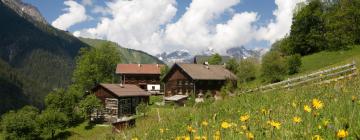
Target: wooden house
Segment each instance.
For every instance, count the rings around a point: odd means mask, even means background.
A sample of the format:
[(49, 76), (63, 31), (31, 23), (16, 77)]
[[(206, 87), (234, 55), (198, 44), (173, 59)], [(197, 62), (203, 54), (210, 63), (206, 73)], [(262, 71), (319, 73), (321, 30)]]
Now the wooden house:
[(151, 93), (156, 93), (154, 94), (160, 93), (161, 89), (160, 80), (160, 74), (161, 68), (165, 65), (159, 64), (118, 64), (116, 70), (116, 74), (118, 74), (119, 75), (121, 80), (119, 81), (123, 84), (133, 84), (137, 85), (144, 90), (148, 91)]
[(126, 125), (134, 124), (134, 119), (133, 117), (136, 113), (136, 108), (141, 102), (148, 103), (150, 94), (137, 86), (138, 85), (124, 84), (100, 84), (91, 90), (95, 93), (96, 97), (100, 99), (104, 107), (102, 112), (104, 121), (111, 123), (115, 126), (122, 128)]
[[(190, 93), (195, 93), (195, 96), (198, 96), (200, 94), (205, 94), (210, 91), (213, 95), (217, 95), (224, 84), (228, 81), (232, 81), (235, 83), (236, 79), (237, 79), (235, 75), (224, 67), (223, 65), (216, 65), (194, 64), (174, 64), (167, 74), (165, 76), (163, 80), (165, 84), (164, 87), (165, 96), (165, 100), (182, 100), (187, 97)], [(181, 94), (183, 96), (177, 96)]]

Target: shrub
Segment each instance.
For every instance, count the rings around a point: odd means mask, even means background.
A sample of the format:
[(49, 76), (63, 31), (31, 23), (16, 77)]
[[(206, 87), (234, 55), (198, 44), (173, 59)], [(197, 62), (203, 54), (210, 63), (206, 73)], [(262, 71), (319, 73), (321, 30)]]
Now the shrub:
[(288, 74), (291, 75), (299, 72), (300, 68), (302, 64), (301, 60), (301, 56), (299, 54), (295, 54), (295, 55), (288, 56), (287, 59)]
[(264, 56), (262, 60), (261, 69), (262, 77), (265, 82), (272, 82), (270, 83), (281, 81), (287, 73), (287, 68), (285, 59), (283, 58), (279, 52), (275, 51), (271, 51), (264, 55)]
[(36, 122), (35, 118), (37, 118), (39, 111), (38, 109), (31, 106), (26, 106), (21, 109), (17, 111), (11, 111), (3, 115), (1, 125), (5, 139), (21, 139), (32, 140), (39, 139), (40, 135), (39, 127)]
[(255, 59), (244, 59), (239, 62), (237, 73), (238, 81), (241, 83), (248, 82), (253, 80), (256, 79), (257, 68), (256, 63), (257, 63)]

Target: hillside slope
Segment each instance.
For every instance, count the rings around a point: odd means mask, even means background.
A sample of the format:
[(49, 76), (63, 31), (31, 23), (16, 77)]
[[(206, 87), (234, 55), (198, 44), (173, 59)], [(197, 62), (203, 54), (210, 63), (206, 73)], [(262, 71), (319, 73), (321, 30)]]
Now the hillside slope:
[[(7, 65), (0, 68), (6, 74), (1, 74), (0, 77), (5, 84), (0, 84), (1, 94), (9, 97), (0, 108), (0, 114), (10, 109), (15, 109), (25, 104), (31, 104), (40, 107), (42, 106), (43, 99), (48, 92), (56, 88), (66, 87), (70, 82), (75, 63), (74, 59), (77, 55), (81, 47), (88, 47), (88, 45), (64, 31), (57, 30), (48, 24), (38, 21), (32, 17), (23, 12), (20, 16), (18, 11), (14, 11), (16, 5), (7, 0), (8, 3), (6, 5), (0, 0), (0, 31), (0, 42), (1, 46), (0, 53), (0, 58), (2, 65)], [(11, 74), (11, 77), (16, 77), (15, 82), (13, 78), (6, 77)], [(8, 6), (13, 6), (13, 8), (9, 8)], [(16, 99), (22, 99), (19, 101)]]
[(163, 64), (163, 62), (157, 58), (153, 56), (142, 51), (135, 50), (131, 49), (125, 48), (121, 46), (116, 43), (109, 41), (102, 40), (96, 39), (81, 38), (79, 39), (91, 46), (95, 47), (103, 45), (108, 45), (113, 46), (119, 48), (121, 55), (121, 59), (123, 63), (138, 64), (153, 64), (157, 63), (159, 64)]

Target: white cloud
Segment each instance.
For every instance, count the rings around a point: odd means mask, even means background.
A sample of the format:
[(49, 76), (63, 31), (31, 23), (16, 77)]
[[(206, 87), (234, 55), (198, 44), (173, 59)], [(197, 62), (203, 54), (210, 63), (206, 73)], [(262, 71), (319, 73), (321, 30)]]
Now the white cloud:
[(82, 0), (82, 4), (85, 5), (89, 6), (93, 5), (93, 1), (91, 0)]
[(108, 2), (107, 5), (111, 15), (111, 18), (104, 18), (98, 23), (96, 27), (83, 30), (75, 32), (75, 35), (88, 37), (95, 38), (101, 38), (110, 40), (118, 43), (126, 47), (129, 47), (134, 49), (143, 50), (154, 53), (160, 51), (162, 44), (161, 39), (161, 31), (160, 26), (164, 25), (170, 22), (175, 15), (177, 10), (176, 7), (176, 0), (135, 0), (133, 1), (117, 0), (118, 1)]
[[(297, 3), (305, 0), (274, 0), (278, 7), (274, 12), (275, 19), (271, 21), (268, 25), (261, 27), (255, 25), (259, 17), (258, 13), (254, 12), (250, 12), (236, 13), (233, 7), (239, 4), (241, 0), (193, 0), (182, 16), (176, 22), (171, 22), (177, 12), (175, 0), (135, 0), (131, 1), (123, 0), (114, 0), (107, 3), (106, 7), (93, 8), (93, 12), (105, 15), (109, 15), (109, 17), (103, 17), (96, 27), (75, 31), (74, 35), (79, 36), (104, 39), (114, 41), (125, 47), (141, 50), (154, 54), (166, 51), (170, 51), (186, 49), (194, 54), (207, 48), (213, 48), (217, 51), (224, 52), (227, 48), (240, 46), (248, 44), (254, 41), (266, 41), (273, 42), (285, 36), (289, 32), (292, 21), (293, 11)], [(231, 18), (223, 23), (216, 23), (223, 14), (229, 14)]]
[(283, 38), (284, 36), (290, 32), (290, 28), (291, 28), (294, 11), (298, 3), (306, 1), (304, 0), (275, 0), (275, 2), (278, 8), (273, 12), (274, 17), (275, 15), (275, 20), (271, 22), (265, 27), (260, 28), (258, 32), (257, 39), (271, 41), (269, 42), (273, 43), (277, 40)]
[(64, 14), (59, 16), (56, 20), (52, 22), (52, 25), (57, 28), (62, 30), (66, 30), (70, 27), (74, 25), (85, 21), (89, 19), (89, 18), (86, 14), (86, 10), (84, 6), (81, 5), (75, 1), (64, 1), (64, 4), (69, 7), (64, 9), (65, 13)]

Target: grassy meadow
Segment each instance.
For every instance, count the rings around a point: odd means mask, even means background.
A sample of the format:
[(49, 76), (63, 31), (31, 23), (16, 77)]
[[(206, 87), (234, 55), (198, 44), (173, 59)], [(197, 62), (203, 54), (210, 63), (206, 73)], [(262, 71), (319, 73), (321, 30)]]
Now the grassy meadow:
[[(356, 139), (360, 137), (360, 81), (357, 77), (339, 82), (317, 86), (311, 86), (304, 88), (298, 88), (291, 90), (283, 90), (264, 93), (242, 94), (235, 97), (229, 97), (225, 100), (195, 105), (194, 107), (161, 107), (151, 106), (152, 109), (146, 117), (139, 118), (136, 123), (136, 127), (129, 129), (117, 134), (110, 135), (111, 129), (98, 126), (87, 130), (80, 127), (68, 130), (77, 134), (70, 137), (70, 139), (99, 139), (110, 138), (131, 140), (132, 139), (148, 140), (171, 139), (212, 139), (217, 140), (222, 139), (226, 140), (239, 139), (308, 139), (314, 138), (329, 139), (339, 139), (339, 137), (344, 136), (348, 139)], [(344, 133), (337, 134), (340, 130), (344, 130)]]

